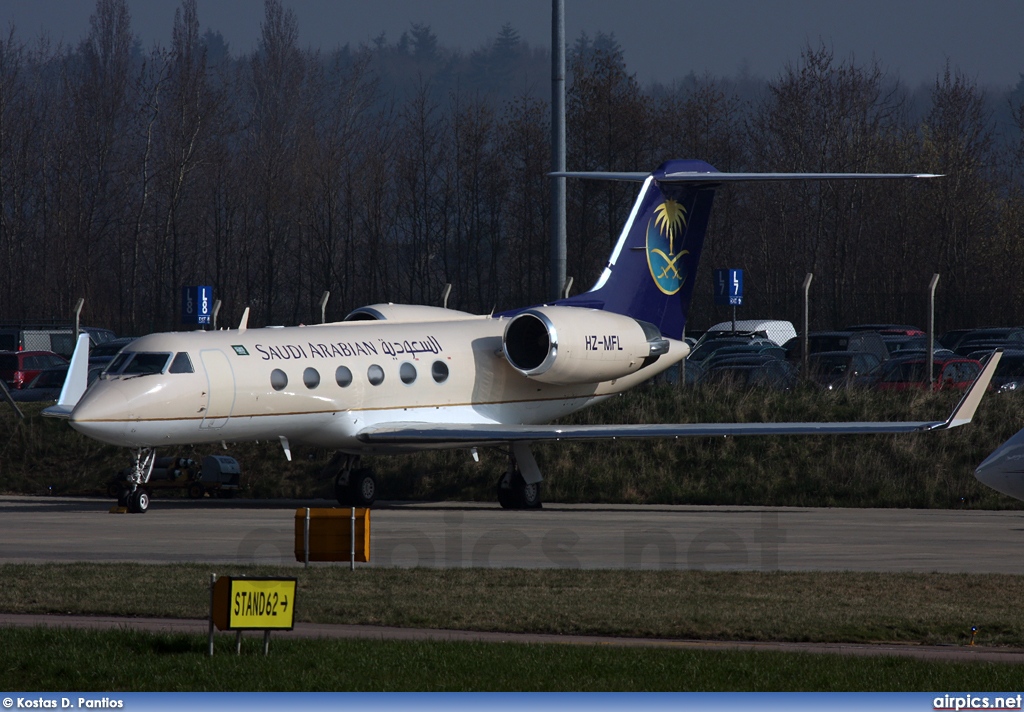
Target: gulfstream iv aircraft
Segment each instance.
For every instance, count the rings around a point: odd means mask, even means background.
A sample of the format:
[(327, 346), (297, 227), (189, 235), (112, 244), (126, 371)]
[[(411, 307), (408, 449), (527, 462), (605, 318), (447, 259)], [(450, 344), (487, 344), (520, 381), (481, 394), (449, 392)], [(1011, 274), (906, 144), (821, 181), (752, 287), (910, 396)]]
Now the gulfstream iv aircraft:
[(994, 367), (991, 363), (949, 419), (937, 422), (692, 424), (565, 426), (544, 424), (624, 391), (681, 362), (689, 350), (682, 336), (715, 189), (725, 183), (750, 181), (921, 178), (930, 176), (898, 174), (780, 174), (721, 173), (702, 161), (669, 161), (651, 173), (569, 173), (561, 175), (639, 182), (640, 192), (603, 273), (587, 293), (502, 314), (478, 315), (428, 306), (381, 304), (356, 309), (342, 322), (311, 326), (246, 329), (247, 316), (236, 330), (151, 334), (128, 344), (97, 382), (85, 390), (85, 353), (75, 353), (66, 391), (48, 414), (69, 417), (73, 428), (97, 440), (134, 449), (135, 465), (122, 499), (131, 511), (144, 512), (150, 503), (144, 487), (153, 468), (155, 447), (191, 444), (278, 440), (289, 458), (291, 445), (298, 443), (337, 450), (335, 484), (338, 501), (366, 506), (374, 502), (377, 484), (371, 471), (358, 466), (362, 455), (406, 452), (419, 449), (497, 446), (508, 448), (509, 466), (498, 482), (497, 497), (503, 508), (539, 507), (541, 475), (530, 449), (531, 443), (551, 440), (772, 434), (901, 433), (949, 428), (969, 422)]

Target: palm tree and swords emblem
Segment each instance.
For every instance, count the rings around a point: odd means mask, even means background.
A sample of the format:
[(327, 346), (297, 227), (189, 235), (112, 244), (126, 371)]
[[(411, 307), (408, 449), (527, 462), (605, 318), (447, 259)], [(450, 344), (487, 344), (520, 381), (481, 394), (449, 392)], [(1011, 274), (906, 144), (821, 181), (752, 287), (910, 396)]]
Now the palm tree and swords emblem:
[(685, 275), (681, 268), (680, 260), (684, 255), (689, 254), (688, 250), (675, 251), (677, 237), (682, 243), (682, 236), (686, 228), (686, 208), (675, 200), (669, 199), (657, 206), (647, 229), (647, 254), (649, 267), (653, 278), (660, 291), (668, 295), (673, 295), (680, 289), (685, 279)]

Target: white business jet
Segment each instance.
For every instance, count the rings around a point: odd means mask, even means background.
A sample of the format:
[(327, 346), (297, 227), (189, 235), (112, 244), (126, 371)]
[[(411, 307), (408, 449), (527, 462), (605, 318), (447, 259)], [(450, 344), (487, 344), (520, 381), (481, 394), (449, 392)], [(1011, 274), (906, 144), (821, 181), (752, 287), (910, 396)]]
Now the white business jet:
[(553, 440), (783, 434), (902, 433), (952, 428), (969, 422), (995, 367), (991, 362), (948, 420), (935, 422), (686, 424), (567, 426), (544, 424), (631, 388), (679, 363), (690, 351), (682, 336), (715, 189), (725, 183), (755, 181), (927, 178), (920, 174), (781, 174), (721, 173), (705, 162), (675, 160), (649, 173), (568, 173), (559, 175), (640, 182), (640, 192), (598, 283), (586, 293), (506, 313), (478, 315), (429, 306), (379, 304), (354, 310), (343, 322), (311, 326), (247, 328), (247, 310), (238, 329), (151, 334), (128, 344), (97, 382), (85, 391), (83, 371), (88, 345), (75, 354), (66, 394), (46, 414), (70, 418), (71, 427), (97, 440), (134, 449), (135, 464), (121, 500), (133, 512), (145, 512), (150, 503), (145, 488), (159, 446), (277, 440), (290, 460), (290, 446), (298, 443), (336, 450), (335, 490), (339, 502), (369, 507), (376, 498), (377, 482), (371, 470), (358, 467), (361, 456), (441, 448), (508, 447), (510, 465), (497, 484), (497, 499), (505, 508), (532, 508), (541, 506), (541, 476), (529, 444)]

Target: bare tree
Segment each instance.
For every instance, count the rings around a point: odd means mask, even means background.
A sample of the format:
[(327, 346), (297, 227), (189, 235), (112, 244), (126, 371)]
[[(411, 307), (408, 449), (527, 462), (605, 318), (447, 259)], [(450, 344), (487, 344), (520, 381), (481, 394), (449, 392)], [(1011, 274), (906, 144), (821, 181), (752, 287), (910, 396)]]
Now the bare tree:
[(246, 165), (244, 169), (251, 183), (253, 204), (251, 208), (252, 226), (261, 241), (260, 261), (253, 266), (261, 284), (257, 305), (271, 322), (295, 311), (297, 305), (294, 292), (288, 293), (287, 287), (297, 289), (302, 258), (296, 233), (298, 224), (296, 191), (298, 172), (297, 158), (301, 153), (300, 142), (308, 135), (305, 131), (308, 114), (304, 91), (307, 74), (306, 61), (298, 47), (297, 21), (292, 10), (285, 10), (279, 0), (267, 0), (258, 49), (251, 62), (248, 86), (251, 94), (251, 113), (245, 135)]
[[(749, 147), (754, 167), (772, 171), (866, 172), (891, 170), (904, 132), (903, 96), (895, 82), (889, 81), (877, 63), (859, 67), (853, 60), (837, 64), (830, 49), (822, 47), (805, 49), (799, 66), (786, 69), (778, 80), (769, 83), (769, 93), (750, 118)], [(863, 181), (806, 183), (759, 187), (752, 191), (747, 205), (753, 234), (757, 236), (757, 260), (751, 266), (752, 275), (762, 287), (770, 309), (781, 310), (785, 294), (792, 293), (806, 271), (816, 274), (815, 282), (828, 290), (829, 325), (841, 325), (854, 310), (854, 292), (861, 284), (873, 234), (884, 217), (884, 188)]]
[(947, 66), (945, 71), (936, 81), (932, 95), (932, 107), (921, 127), (921, 159), (928, 170), (946, 176), (930, 185), (921, 202), (918, 218), (926, 227), (935, 271), (941, 272), (946, 280), (940, 304), (944, 312), (960, 311), (960, 317), (973, 324), (986, 317), (973, 308), (974, 300), (964, 300), (963, 295), (975, 290), (979, 285), (976, 276), (984, 270), (997, 220), (995, 208), (995, 186), (991, 183), (998, 165), (993, 150), (991, 119), (985, 107), (984, 94), (975, 83)]
[[(651, 148), (649, 101), (641, 92), (634, 75), (627, 74), (623, 54), (614, 37), (599, 34), (592, 43), (584, 34), (576, 43), (569, 61), (572, 79), (567, 94), (567, 163), (571, 170), (642, 170), (650, 168), (654, 159)], [(630, 208), (635, 192), (635, 186), (613, 182), (578, 181), (570, 185), (567, 197), (567, 272), (581, 284), (588, 284), (600, 274), (608, 249), (616, 240)]]

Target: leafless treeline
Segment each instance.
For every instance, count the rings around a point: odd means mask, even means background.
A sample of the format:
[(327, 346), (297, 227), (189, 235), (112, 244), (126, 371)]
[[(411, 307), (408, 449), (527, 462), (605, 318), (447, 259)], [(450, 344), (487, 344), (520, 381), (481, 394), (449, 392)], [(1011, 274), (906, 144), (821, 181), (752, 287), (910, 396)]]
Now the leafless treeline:
[[(549, 120), (545, 86), (514, 89), (516, 68), (544, 58), (523, 45), (510, 27), (476, 57), (477, 81), (451, 80), (440, 94), (438, 76), (453, 69), (427, 28), (414, 27), (413, 41), (324, 54), (301, 49), (294, 16), (276, 0), (267, 0), (259, 48), (248, 57), (216, 57), (200, 31), (196, 0), (185, 0), (175, 17), (171, 46), (143, 52), (134, 41), (125, 0), (98, 0), (88, 37), (74, 49), (27, 42), (14, 29), (0, 43), (0, 318), (65, 316), (79, 296), (87, 298), (86, 322), (133, 334), (176, 327), (180, 286), (210, 283), (224, 304), (220, 323), (230, 323), (251, 306), (253, 323), (298, 323), (319, 319), (318, 297), (330, 289), (329, 319), (374, 300), (437, 303), (445, 282), (454, 283), (450, 306), (480, 312), (547, 298)], [(721, 170), (937, 172), (948, 177), (925, 184), (844, 183), (750, 186), (718, 193), (691, 323), (701, 326), (728, 316), (710, 305), (710, 267), (744, 267), (748, 300), (740, 316), (795, 318), (802, 276), (814, 272), (815, 322), (834, 327), (854, 321), (923, 320), (925, 288), (932, 273), (940, 272), (939, 328), (978, 323), (1024, 323), (1024, 295), (1018, 275), (1023, 265), (1022, 110), (1013, 106), (1014, 126), (997, 134), (983, 90), (951, 68), (939, 74), (924, 114), (910, 112), (906, 89), (874, 65), (839, 61), (825, 48), (807, 48), (800, 63), (767, 82), (756, 100), (741, 99), (729, 80), (690, 77), (671, 88), (640, 88), (613, 42), (581, 38), (573, 47), (568, 102), (569, 168), (583, 170), (646, 170), (669, 158), (702, 158)], [(580, 183), (569, 186), (569, 270), (579, 290), (595, 279), (632, 204), (633, 185)], [(380, 79), (388, 60), (404, 59), (421, 73), (401, 93)], [(503, 84), (504, 100), (479, 85), (483, 75)]]

